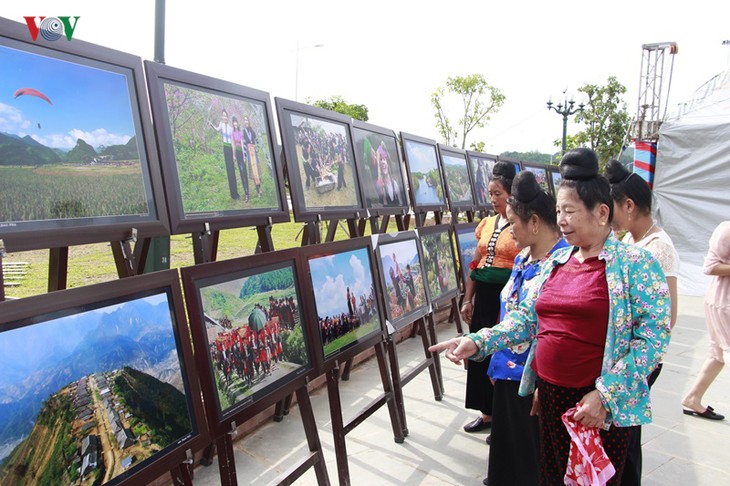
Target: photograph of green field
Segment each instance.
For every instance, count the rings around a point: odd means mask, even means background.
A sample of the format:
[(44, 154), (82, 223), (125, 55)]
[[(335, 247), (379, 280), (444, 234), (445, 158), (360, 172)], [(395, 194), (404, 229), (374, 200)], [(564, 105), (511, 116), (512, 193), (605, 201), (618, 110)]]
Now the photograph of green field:
[(462, 156), (458, 156), (442, 153), (442, 162), (444, 171), (444, 175), (448, 189), (448, 193), (451, 205), (465, 204), (470, 205), (474, 204), (466, 157)]
[(367, 247), (355, 250), (343, 252), (309, 259), (309, 266), (318, 319), (318, 325), (325, 358), (380, 330), (380, 317), (374, 287), (370, 258)]
[(303, 333), (302, 323), (292, 267), (284, 267), (202, 287), (200, 291), (206, 331), (208, 350), (220, 413), (224, 413), (232, 407), (255, 400), (258, 393), (282, 380), (288, 379), (309, 363), (309, 357)]
[(222, 95), (165, 81), (163, 87), (169, 124), (166, 128), (174, 149), (174, 166), (178, 179), (183, 212), (189, 216), (199, 213), (275, 209), (280, 207), (275, 171), (273, 166), (271, 142), (276, 139), (268, 131), (269, 124), (265, 104), (256, 100)]
[(139, 116), (133, 110), (137, 96), (130, 91), (129, 75), (10, 48), (0, 45), (0, 69), (3, 73), (3, 84), (7, 89), (0, 90), (0, 227), (15, 227), (23, 223), (34, 222), (41, 224), (54, 220), (127, 216), (146, 216), (150, 215), (151, 191), (144, 176), (138, 136)]

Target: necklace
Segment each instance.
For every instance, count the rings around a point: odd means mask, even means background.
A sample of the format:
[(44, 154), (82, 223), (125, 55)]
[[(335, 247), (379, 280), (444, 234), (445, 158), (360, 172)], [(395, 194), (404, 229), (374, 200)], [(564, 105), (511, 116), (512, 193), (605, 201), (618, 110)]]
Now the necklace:
[(654, 222), (651, 227), (647, 230), (641, 238), (635, 241), (642, 241), (656, 226), (656, 222)]

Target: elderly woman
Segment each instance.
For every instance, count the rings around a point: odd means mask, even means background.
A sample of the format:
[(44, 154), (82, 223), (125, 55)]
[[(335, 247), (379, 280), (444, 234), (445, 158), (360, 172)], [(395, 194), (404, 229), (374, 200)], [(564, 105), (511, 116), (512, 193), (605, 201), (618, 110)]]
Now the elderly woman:
[(480, 359), (500, 349), (528, 341), (532, 344), (521, 381), (520, 394), (531, 393), (537, 381), (540, 436), (540, 483), (546, 485), (563, 484), (567, 468), (571, 439), (560, 416), (575, 406), (573, 419), (588, 428), (599, 428), (603, 446), (616, 472), (608, 484), (619, 484), (632, 427), (650, 422), (652, 418), (647, 378), (668, 348), (672, 308), (667, 284), (660, 266), (647, 251), (618, 241), (611, 229), (613, 206), (609, 183), (599, 172), (597, 157), (592, 150), (581, 148), (568, 152), (561, 161), (562, 180), (557, 197), (558, 224), (569, 246), (555, 252), (543, 265), (532, 288), (517, 308), (507, 313), (502, 322), (494, 327), (432, 346), (431, 351), (445, 349), (447, 358), (457, 363), (466, 358)]
[[(519, 250), (515, 245), (513, 238), (508, 230), (510, 225), (506, 218), (506, 209), (515, 173), (514, 164), (501, 161), (495, 164), (489, 186), (489, 197), (496, 215), (481, 220), (475, 231), (477, 242), (477, 250), (470, 265), (472, 269), (470, 277), (467, 281), (461, 313), (462, 318), (469, 324), (470, 332), (476, 332), (482, 328), (491, 327), (499, 321), (500, 305), (500, 292), (509, 278), (515, 257)], [(480, 414), (477, 418), (463, 427), (466, 432), (476, 432), (488, 428), (491, 424), (493, 397), (493, 386), (487, 375), (489, 358), (479, 362), (468, 363), (467, 372), (465, 408), (479, 410)]]
[[(533, 395), (518, 396), (519, 384), (530, 347), (529, 342), (496, 352), (491, 359), (488, 373), (493, 382), (493, 419), (487, 477), (483, 483), (487, 485), (533, 486), (539, 483), (539, 438), (537, 417), (532, 416)], [(523, 250), (516, 256), (510, 279), (501, 293), (505, 311), (516, 309), (536, 281), (535, 276), (550, 255), (567, 244), (561, 236), (556, 217), (555, 199), (541, 189), (533, 172), (523, 171), (515, 176), (506, 212), (510, 232), (517, 247)]]

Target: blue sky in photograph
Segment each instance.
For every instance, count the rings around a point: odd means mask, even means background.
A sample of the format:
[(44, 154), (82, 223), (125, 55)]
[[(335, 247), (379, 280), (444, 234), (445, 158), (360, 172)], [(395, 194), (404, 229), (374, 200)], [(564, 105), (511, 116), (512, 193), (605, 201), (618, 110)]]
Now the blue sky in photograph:
[(369, 258), (367, 249), (360, 249), (309, 260), (309, 263), (318, 315), (322, 317), (348, 312), (347, 301), (347, 288), (354, 292), (359, 305), (359, 295), (368, 295), (373, 282)]
[[(94, 146), (124, 144), (135, 134), (131, 110), (129, 89), (126, 76), (106, 70), (0, 46), (0, 106), (0, 132), (21, 136), (29, 135), (46, 146), (67, 150), (73, 148), (79, 138)], [(46, 95), (51, 100), (52, 105), (37, 96), (23, 95), (14, 98), (14, 93), (21, 88), (32, 88)]]
[(408, 140), (404, 140), (405, 149), (407, 154), (407, 158), (411, 172), (427, 172), (437, 167), (436, 151), (434, 146)]
[(385, 244), (380, 246), (382, 268), (384, 272), (386, 285), (390, 285), (392, 281), (390, 277), (390, 269), (395, 267), (395, 263), (392, 258), (394, 254), (402, 273), (406, 273), (406, 265), (413, 261), (418, 255), (418, 250), (415, 238), (401, 241)]
[(466, 168), (466, 159), (463, 157), (458, 157), (444, 154), (442, 157), (442, 161), (445, 166), (451, 166), (459, 168), (460, 167)]

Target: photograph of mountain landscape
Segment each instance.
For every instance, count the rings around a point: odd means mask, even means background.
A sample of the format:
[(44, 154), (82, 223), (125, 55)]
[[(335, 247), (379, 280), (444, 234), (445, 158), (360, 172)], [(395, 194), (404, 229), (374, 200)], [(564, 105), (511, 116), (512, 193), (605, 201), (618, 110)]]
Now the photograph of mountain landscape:
[(436, 146), (418, 141), (408, 139), (401, 134), (403, 143), (406, 162), (409, 169), (411, 181), (411, 188), (416, 206), (423, 206), (442, 205), (446, 202), (436, 149)]
[(200, 344), (208, 348), (208, 365), (215, 388), (219, 418), (236, 407), (242, 409), (281, 384), (286, 383), (308, 370), (310, 358), (303, 326), (294, 270), (291, 265), (278, 268), (255, 269), (227, 278), (216, 278), (216, 283), (201, 282), (200, 297), (205, 329), (206, 342)]
[[(399, 324), (408, 324), (410, 316), (416, 319), (428, 303), (424, 283), (421, 260), (417, 240), (414, 233), (413, 237), (386, 243), (379, 243), (378, 250), (381, 273), (384, 283), (386, 307), (389, 319), (394, 326), (399, 327)], [(385, 237), (390, 235), (381, 235)]]
[(451, 208), (465, 207), (470, 208), (474, 206), (474, 199), (472, 193), (471, 183), (467, 163), (466, 156), (460, 153), (442, 151), (441, 154), (444, 172), (444, 176), (448, 190), (449, 199)]
[(0, 424), (0, 484), (114, 484), (133, 471), (144, 467), (194, 433), (193, 419), (176, 340), (170, 300), (167, 292), (147, 293), (100, 305), (77, 307), (36, 317), (32, 323), (5, 323), (0, 334)]
[(148, 217), (154, 210), (145, 154), (139, 134), (141, 129), (131, 70), (110, 65), (108, 70), (101, 68), (102, 64), (84, 60), (79, 63), (0, 45), (0, 70), (3, 74), (0, 92), (0, 228), (14, 229), (34, 222), (41, 228), (55, 220), (90, 220), (86, 224), (124, 216), (133, 221)]

